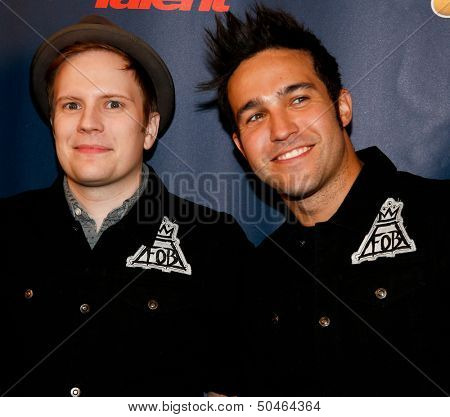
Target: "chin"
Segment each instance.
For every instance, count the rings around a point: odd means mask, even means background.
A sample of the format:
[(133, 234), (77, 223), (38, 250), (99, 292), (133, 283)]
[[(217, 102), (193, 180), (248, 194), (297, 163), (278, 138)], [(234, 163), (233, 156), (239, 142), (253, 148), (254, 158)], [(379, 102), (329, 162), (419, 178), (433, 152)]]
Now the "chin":
[[(273, 188), (284, 198), (292, 200), (298, 200), (303, 199), (313, 194), (313, 187), (305, 187), (306, 179), (297, 180), (296, 183), (289, 183), (284, 180), (277, 181), (273, 179), (270, 181), (265, 181), (269, 186)], [(298, 183), (301, 182), (301, 184)]]
[(101, 176), (79, 176), (75, 177), (72, 177), (72, 181), (73, 181), (78, 184), (87, 187), (97, 187), (102, 186), (108, 184), (108, 180), (105, 178)]
[(86, 166), (79, 170), (73, 171), (73, 176), (72, 178), (81, 184), (100, 184), (107, 182), (111, 180), (111, 170), (102, 168), (104, 167), (98, 166), (97, 167), (90, 165), (92, 166)]
[(299, 201), (304, 199), (309, 196), (304, 192), (294, 191), (290, 190), (284, 191), (279, 190), (278, 192), (283, 199), (291, 201)]

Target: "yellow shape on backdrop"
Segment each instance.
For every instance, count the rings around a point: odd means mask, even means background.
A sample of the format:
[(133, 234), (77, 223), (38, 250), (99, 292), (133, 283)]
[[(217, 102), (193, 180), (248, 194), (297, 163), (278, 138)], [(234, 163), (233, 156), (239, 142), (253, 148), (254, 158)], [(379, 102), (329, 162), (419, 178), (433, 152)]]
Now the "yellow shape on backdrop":
[(431, 0), (431, 6), (433, 11), (438, 15), (445, 18), (450, 18), (450, 0)]

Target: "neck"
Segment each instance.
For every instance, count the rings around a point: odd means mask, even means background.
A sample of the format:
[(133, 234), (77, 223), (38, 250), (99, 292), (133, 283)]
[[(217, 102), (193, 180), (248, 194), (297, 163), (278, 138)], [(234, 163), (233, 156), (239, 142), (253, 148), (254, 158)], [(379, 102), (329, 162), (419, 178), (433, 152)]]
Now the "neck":
[(75, 182), (71, 178), (67, 177), (69, 189), (78, 202), (95, 222), (98, 231), (107, 215), (114, 209), (121, 206), (125, 200), (131, 197), (139, 187), (141, 176), (140, 168), (134, 175), (129, 177), (125, 184), (123, 181), (99, 186), (88, 186)]
[(294, 214), (301, 224), (307, 227), (311, 227), (320, 222), (328, 221), (337, 211), (346, 197), (359, 174), (362, 168), (362, 162), (358, 159), (347, 134), (345, 132), (345, 147), (343, 160), (335, 175), (331, 178), (316, 192), (307, 197), (299, 199), (293, 199), (283, 196), (282, 197), (288, 207)]

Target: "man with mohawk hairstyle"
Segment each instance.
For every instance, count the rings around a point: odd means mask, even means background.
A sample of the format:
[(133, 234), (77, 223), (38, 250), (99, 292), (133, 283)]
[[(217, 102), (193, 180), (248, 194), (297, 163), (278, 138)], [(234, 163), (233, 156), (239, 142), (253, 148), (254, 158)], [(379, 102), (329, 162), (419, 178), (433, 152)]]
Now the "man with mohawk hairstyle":
[(448, 330), (450, 281), (449, 266), (449, 182), (427, 179), (397, 170), (391, 161), (376, 147), (355, 152), (347, 130), (352, 118), (352, 101), (350, 92), (342, 86), (338, 64), (316, 37), (287, 13), (256, 5), (241, 20), (229, 12), (224, 19), (216, 18), (216, 31), (206, 30), (210, 64), (214, 78), (200, 86), (204, 89), (216, 89), (218, 107), (235, 144), (257, 176), (276, 191), (289, 209), (286, 222), (258, 248), (259, 279), (247, 283), (255, 301), (249, 309), (248, 393), (253, 395), (338, 396), (446, 396), (450, 391)]

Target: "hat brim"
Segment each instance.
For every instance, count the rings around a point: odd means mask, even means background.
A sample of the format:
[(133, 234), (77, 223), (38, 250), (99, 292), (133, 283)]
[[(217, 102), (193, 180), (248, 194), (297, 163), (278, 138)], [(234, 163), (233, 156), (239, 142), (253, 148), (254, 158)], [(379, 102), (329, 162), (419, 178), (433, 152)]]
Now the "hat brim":
[(110, 45), (123, 51), (139, 62), (150, 77), (154, 85), (158, 109), (160, 116), (160, 123), (158, 137), (162, 136), (169, 126), (175, 110), (175, 91), (172, 77), (167, 67), (160, 57), (146, 42), (126, 31), (114, 26), (107, 26), (102, 24), (80, 23), (65, 28), (54, 34), (41, 45), (34, 56), (31, 67), (30, 82), (31, 96), (40, 115), (46, 124), (50, 125), (50, 109), (47, 95), (46, 74), (50, 65), (62, 49), (76, 43), (83, 42), (97, 42)]

